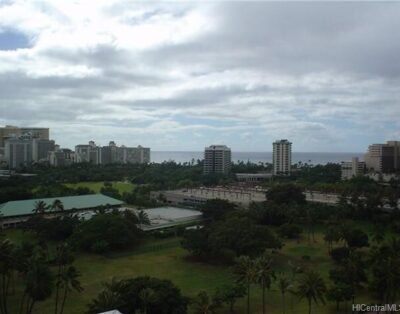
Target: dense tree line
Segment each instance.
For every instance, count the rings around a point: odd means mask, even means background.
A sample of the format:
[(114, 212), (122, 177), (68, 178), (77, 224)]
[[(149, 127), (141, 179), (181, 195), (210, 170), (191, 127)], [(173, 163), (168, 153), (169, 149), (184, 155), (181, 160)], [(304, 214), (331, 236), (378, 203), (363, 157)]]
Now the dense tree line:
[(189, 299), (183, 296), (180, 291), (171, 281), (148, 277), (138, 277), (133, 279), (119, 280), (121, 281), (114, 280), (109, 283), (105, 283), (103, 289), (99, 294), (88, 306), (87, 314), (94, 314), (116, 309), (123, 313), (169, 314), (183, 314), (187, 313), (187, 308)]
[[(74, 255), (70, 248), (64, 243), (57, 246), (56, 252), (49, 254), (46, 243), (40, 242), (33, 239), (29, 241), (25, 241), (18, 245), (7, 239), (0, 240), (0, 314), (6, 314), (11, 313), (9, 303), (10, 296), (19, 297), (19, 307), (12, 313), (29, 314), (34, 312), (35, 305), (39, 302), (54, 297), (55, 299), (55, 305), (54, 314), (63, 314), (69, 293), (74, 290), (80, 292), (83, 290), (80, 284), (80, 273), (73, 264), (74, 260)], [(23, 287), (21, 293), (17, 292), (14, 288), (16, 281)]]

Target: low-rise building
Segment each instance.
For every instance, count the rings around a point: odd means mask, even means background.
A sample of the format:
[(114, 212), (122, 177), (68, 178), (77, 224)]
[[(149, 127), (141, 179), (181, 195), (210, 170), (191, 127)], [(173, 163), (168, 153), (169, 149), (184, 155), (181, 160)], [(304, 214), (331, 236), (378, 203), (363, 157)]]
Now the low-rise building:
[[(113, 208), (117, 208), (124, 204), (122, 201), (100, 194), (92, 194), (88, 195), (70, 196), (65, 197), (47, 198), (12, 201), (0, 204), (0, 227), (5, 228), (17, 226), (26, 221), (35, 214), (35, 210), (37, 202), (42, 201), (45, 203), (48, 208), (43, 214), (47, 217), (52, 217), (67, 212), (83, 212), (93, 210), (102, 207)], [(63, 210), (54, 211), (50, 208), (57, 199), (63, 204)]]
[(252, 183), (259, 183), (263, 181), (269, 180), (273, 177), (272, 173), (236, 173), (236, 178), (237, 178), (239, 182)]
[(165, 207), (152, 208), (143, 210), (147, 215), (149, 219), (150, 223), (149, 225), (140, 225), (140, 228), (144, 231), (151, 231), (172, 228), (180, 225), (197, 224), (202, 221), (203, 215), (201, 211), (190, 209), (167, 206)]

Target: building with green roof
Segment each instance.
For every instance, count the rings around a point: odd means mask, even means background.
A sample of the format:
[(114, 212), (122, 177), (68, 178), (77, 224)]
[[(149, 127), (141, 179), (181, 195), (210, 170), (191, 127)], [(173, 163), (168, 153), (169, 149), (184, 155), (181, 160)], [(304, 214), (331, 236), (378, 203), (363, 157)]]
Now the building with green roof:
[[(43, 201), (48, 209), (45, 210), (45, 214), (52, 215), (50, 216), (56, 215), (62, 212), (74, 211), (81, 212), (93, 210), (101, 207), (116, 208), (120, 207), (124, 202), (102, 194), (88, 194), (90, 195), (69, 196), (63, 197), (47, 198), (13, 201), (5, 202), (7, 203), (0, 204), (0, 227), (8, 227), (15, 226), (29, 219), (35, 212), (36, 205), (39, 201)], [(63, 206), (63, 210), (52, 210), (51, 207), (56, 200), (61, 202)]]

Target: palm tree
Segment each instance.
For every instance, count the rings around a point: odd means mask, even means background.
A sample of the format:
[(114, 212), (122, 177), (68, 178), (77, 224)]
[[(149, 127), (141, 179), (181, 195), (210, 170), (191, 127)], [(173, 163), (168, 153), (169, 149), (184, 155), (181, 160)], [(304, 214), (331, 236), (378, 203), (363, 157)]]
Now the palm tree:
[(10, 283), (12, 278), (15, 265), (15, 246), (9, 239), (5, 239), (0, 242), (0, 313), (8, 314), (8, 310), (7, 299), (8, 299)]
[(45, 212), (48, 208), (48, 206), (44, 201), (40, 200), (35, 202), (35, 206), (33, 210), (34, 213), (37, 214), (44, 214)]
[(51, 206), (51, 209), (56, 212), (59, 211), (64, 211), (64, 206), (62, 202), (58, 199), (54, 200), (54, 201)]
[(103, 289), (98, 296), (89, 303), (88, 307), (90, 313), (96, 313), (119, 308), (122, 303), (121, 296), (121, 292), (124, 288), (122, 282), (118, 281), (113, 277), (110, 283), (103, 283)]
[(283, 275), (281, 275), (278, 279), (278, 286), (282, 296), (282, 308), (283, 314), (285, 314), (285, 296), (286, 294), (289, 290), (290, 289), (291, 283), (289, 279)]
[(54, 279), (50, 269), (43, 257), (32, 257), (29, 262), (28, 272), (25, 275), (25, 287), (23, 299), (27, 296), (26, 307), (26, 314), (32, 314), (34, 306), (38, 301), (42, 301), (46, 299), (51, 295), (53, 288)]
[(65, 278), (67, 266), (73, 262), (74, 258), (69, 247), (66, 243), (62, 243), (61, 245), (57, 246), (55, 260), (57, 264), (56, 284), (55, 286), (56, 290), (55, 295), (55, 314), (59, 313), (58, 312), (58, 308), (60, 296), (61, 288), (64, 287), (65, 289)]
[(145, 211), (141, 210), (137, 213), (137, 217), (140, 225), (150, 225), (150, 220), (147, 213)]
[(247, 290), (247, 313), (250, 314), (250, 294), (251, 284), (254, 283), (256, 276), (257, 273), (254, 261), (248, 256), (240, 256), (240, 257), (236, 259), (236, 263), (235, 265), (234, 272), (237, 276), (239, 282), (244, 282), (242, 283), (246, 284)]
[(272, 269), (272, 260), (271, 256), (265, 254), (255, 260), (255, 266), (256, 270), (255, 281), (261, 286), (262, 290), (262, 304), (263, 314), (265, 314), (265, 290), (270, 288), (272, 281), (275, 277), (274, 273)]
[(64, 293), (61, 306), (60, 314), (63, 314), (64, 309), (67, 296), (70, 291), (74, 290), (80, 293), (84, 290), (83, 289), (78, 278), (82, 275), (80, 273), (74, 266), (70, 266), (63, 272), (62, 276), (63, 282), (62, 284), (64, 289)]
[(396, 239), (392, 239), (388, 244), (384, 244), (379, 247), (373, 248), (370, 254), (371, 265), (373, 278), (371, 285), (372, 290), (375, 291), (380, 301), (386, 303), (394, 303), (398, 297), (400, 290), (400, 241)]
[(194, 299), (192, 299), (192, 308), (194, 313), (197, 314), (214, 314), (216, 309), (221, 305), (219, 303), (214, 301), (205, 291), (200, 291)]
[(316, 304), (320, 301), (325, 304), (325, 299), (324, 297), (327, 289), (323, 280), (321, 276), (317, 272), (313, 271), (307, 271), (299, 280), (296, 292), (300, 299), (307, 299), (309, 309), (308, 313), (311, 314), (312, 307), (312, 303), (315, 302)]
[(324, 239), (325, 241), (328, 245), (328, 251), (331, 252), (332, 250), (332, 246), (333, 242), (338, 242), (340, 239), (340, 234), (339, 230), (335, 227), (331, 226), (329, 226), (324, 233)]

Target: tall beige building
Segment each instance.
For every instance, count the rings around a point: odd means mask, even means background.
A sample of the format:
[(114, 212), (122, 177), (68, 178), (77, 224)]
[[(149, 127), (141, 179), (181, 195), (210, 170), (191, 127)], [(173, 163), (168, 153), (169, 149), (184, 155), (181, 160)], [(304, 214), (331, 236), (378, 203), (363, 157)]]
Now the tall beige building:
[(5, 160), (8, 164), (10, 168), (18, 168), (26, 166), (31, 166), (32, 163), (42, 162), (46, 162), (48, 158), (48, 153), (55, 150), (55, 142), (51, 140), (47, 140), (38, 138), (35, 138), (30, 135), (24, 135), (22, 136), (18, 136), (8, 137), (5, 141), (5, 146), (4, 150)]
[(114, 141), (110, 141), (109, 145), (101, 147), (96, 145), (92, 140), (88, 145), (77, 145), (75, 148), (76, 162), (90, 162), (94, 164), (100, 164), (104, 165), (108, 164), (121, 163), (125, 164), (128, 163), (150, 163), (150, 148), (143, 147), (139, 145), (138, 147), (133, 147), (117, 146)]
[(292, 153), (292, 143), (285, 139), (281, 139), (283, 140), (278, 140), (273, 143), (273, 175), (290, 175), (291, 171)]
[(350, 180), (351, 178), (364, 175), (366, 166), (364, 161), (359, 161), (358, 157), (353, 157), (351, 162), (342, 162), (341, 165), (341, 179), (344, 180)]
[(368, 151), (365, 157), (366, 166), (368, 170), (383, 173), (390, 173), (395, 171), (400, 170), (400, 141), (389, 141), (385, 144), (373, 144), (368, 147)]
[(231, 168), (231, 149), (225, 145), (212, 145), (205, 148), (204, 157), (204, 174), (225, 174), (229, 172)]

